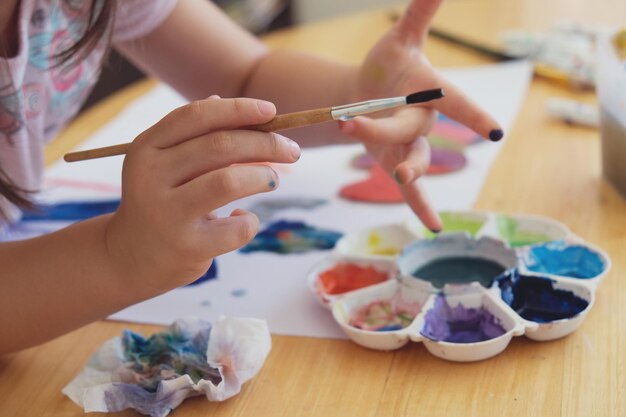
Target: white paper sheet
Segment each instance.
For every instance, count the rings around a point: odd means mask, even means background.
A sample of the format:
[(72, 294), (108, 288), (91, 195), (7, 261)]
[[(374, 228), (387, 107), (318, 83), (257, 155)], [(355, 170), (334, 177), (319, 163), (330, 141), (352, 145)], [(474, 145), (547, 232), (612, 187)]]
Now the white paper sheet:
[[(235, 252), (217, 258), (218, 278), (196, 286), (177, 289), (114, 314), (111, 319), (143, 323), (168, 324), (178, 317), (195, 315), (214, 322), (220, 315), (261, 318), (267, 320), (271, 332), (277, 334), (322, 337), (344, 337), (328, 311), (319, 306), (306, 286), (306, 273), (317, 263), (329, 255), (327, 250), (312, 253), (282, 255), (258, 252), (246, 254)], [(412, 215), (405, 205), (379, 205), (351, 202), (338, 198), (340, 187), (366, 177), (367, 172), (351, 168), (349, 160), (363, 151), (360, 145), (305, 149), (299, 163), (279, 168), (280, 187), (273, 193), (250, 197), (223, 208), (222, 215), (237, 207), (248, 208), (260, 200), (298, 196), (327, 199), (328, 203), (313, 209), (290, 209), (283, 211), (275, 218), (304, 221), (311, 225), (347, 233), (382, 224), (405, 221)], [(446, 70), (445, 75), (499, 120), (506, 132), (511, 126), (527, 91), (532, 68), (526, 63), (517, 62), (464, 69)], [(122, 157), (114, 157), (82, 163), (68, 164), (61, 161), (50, 168), (47, 174), (48, 189), (42, 199), (55, 202), (70, 200), (101, 199), (118, 196)], [(466, 149), (467, 167), (455, 173), (421, 179), (436, 209), (469, 209), (474, 205), (491, 165), (503, 145), (485, 142)], [(82, 144), (80, 148), (91, 148), (129, 141), (172, 109), (184, 103), (183, 99), (166, 86), (159, 86), (124, 110), (120, 115)]]

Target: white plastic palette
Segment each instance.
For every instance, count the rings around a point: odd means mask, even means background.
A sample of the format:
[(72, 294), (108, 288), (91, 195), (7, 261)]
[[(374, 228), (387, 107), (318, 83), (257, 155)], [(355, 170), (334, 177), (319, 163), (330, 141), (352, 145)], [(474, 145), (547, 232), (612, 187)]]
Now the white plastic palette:
[[(534, 340), (550, 340), (562, 337), (576, 330), (593, 305), (597, 286), (611, 266), (610, 259), (603, 251), (585, 242), (560, 223), (543, 217), (519, 215), (514, 216), (485, 212), (442, 212), (445, 233), (432, 237), (415, 222), (382, 226), (343, 237), (329, 258), (311, 270), (308, 277), (309, 286), (321, 304), (331, 309), (334, 319), (355, 343), (372, 349), (385, 350), (398, 349), (410, 341), (422, 342), (434, 356), (453, 361), (473, 361), (486, 359), (504, 351), (513, 336), (523, 335)], [(326, 294), (319, 275), (341, 264), (352, 264), (364, 268), (370, 267), (386, 276), (384, 282), (337, 294)], [(455, 270), (447, 268), (453, 263), (469, 261), (468, 272), (473, 262), (498, 265), (502, 272), (488, 280), (465, 281), (465, 263)], [(423, 268), (437, 262), (444, 266), (442, 279), (432, 280)], [(385, 325), (385, 317), (395, 318)]]

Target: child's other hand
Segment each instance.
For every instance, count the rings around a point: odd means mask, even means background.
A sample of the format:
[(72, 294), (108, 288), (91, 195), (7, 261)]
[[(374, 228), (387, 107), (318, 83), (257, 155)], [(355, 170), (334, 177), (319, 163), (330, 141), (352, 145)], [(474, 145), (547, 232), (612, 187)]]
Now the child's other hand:
[(423, 46), (431, 20), (442, 0), (412, 0), (406, 12), (369, 53), (361, 67), (356, 84), (355, 101), (398, 95), (407, 95), (418, 91), (435, 88), (444, 88), (445, 97), (422, 106), (415, 106), (397, 111), (390, 117), (375, 119), (360, 117), (340, 124), (343, 132), (361, 140), (388, 172), (393, 174), (398, 182), (407, 202), (424, 224), (432, 230), (440, 230), (442, 226), (440, 219), (430, 204), (416, 180), (425, 173), (430, 161), (430, 154), (428, 143), (424, 137), (434, 125), (437, 110), (467, 126), (484, 137), (498, 141), (502, 136), (502, 130), (496, 121), (436, 72), (423, 54)]
[(175, 110), (135, 139), (124, 161), (121, 205), (110, 221), (107, 231), (107, 245), (111, 259), (121, 274), (147, 292), (160, 293), (193, 281), (206, 272), (215, 256), (237, 249), (249, 242), (255, 235), (259, 226), (258, 220), (254, 214), (240, 209), (234, 210), (228, 217), (218, 218), (213, 211), (242, 197), (274, 190), (279, 182), (276, 172), (267, 165), (236, 165), (232, 164), (263, 162), (292, 163), (298, 160), (301, 150), (296, 143), (278, 134), (248, 130), (244, 127), (269, 122), (275, 115), (276, 109), (272, 103), (251, 99), (222, 99), (215, 96), (205, 100), (194, 102)]

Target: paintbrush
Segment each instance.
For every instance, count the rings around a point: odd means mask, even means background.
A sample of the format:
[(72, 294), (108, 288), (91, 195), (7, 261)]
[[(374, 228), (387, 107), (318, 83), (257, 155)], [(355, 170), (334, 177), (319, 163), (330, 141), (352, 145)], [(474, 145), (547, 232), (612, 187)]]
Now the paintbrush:
[(452, 43), (482, 54), (498, 61), (509, 61), (524, 58), (510, 54), (509, 54), (504, 51), (460, 37), (436, 28), (430, 28), (429, 35)]
[[(411, 94), (407, 96), (403, 96), (371, 100), (333, 107), (329, 107), (279, 115), (267, 123), (248, 127), (249, 129), (266, 132), (278, 131), (312, 125), (334, 120), (346, 121), (356, 116), (392, 109), (403, 106), (427, 102), (444, 97), (443, 89), (432, 89)], [(73, 162), (93, 159), (125, 154), (129, 150), (130, 143), (69, 153), (63, 156), (66, 162)]]

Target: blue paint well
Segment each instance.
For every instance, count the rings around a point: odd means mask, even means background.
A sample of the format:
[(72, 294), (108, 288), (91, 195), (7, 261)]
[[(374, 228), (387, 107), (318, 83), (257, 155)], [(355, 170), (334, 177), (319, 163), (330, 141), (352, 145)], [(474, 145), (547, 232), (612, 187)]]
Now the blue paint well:
[(498, 285), (501, 291), (501, 298), (522, 317), (530, 321), (541, 323), (545, 323), (558, 320), (572, 318), (579, 314), (589, 306), (589, 302), (570, 291), (554, 288), (555, 281), (549, 278), (521, 275), (517, 271), (513, 271), (509, 274), (498, 280)]
[(269, 224), (267, 228), (257, 234), (255, 238), (247, 245), (240, 249), (240, 252), (247, 253), (259, 251), (279, 253), (281, 254), (298, 253), (302, 253), (317, 250), (332, 249), (342, 235), (338, 232), (320, 229), (307, 225), (303, 222), (291, 221), (278, 221), (273, 223)]
[(22, 221), (79, 221), (88, 219), (100, 215), (110, 213), (116, 211), (120, 203), (120, 199), (115, 200), (95, 201), (85, 201), (69, 202), (65, 203), (48, 205), (42, 204), (37, 206), (34, 211), (23, 213)]
[(579, 245), (569, 245), (561, 241), (556, 241), (531, 247), (524, 258), (528, 270), (535, 272), (584, 279), (588, 279), (593, 278), (603, 273), (606, 267), (604, 259), (596, 252), (585, 246)]

